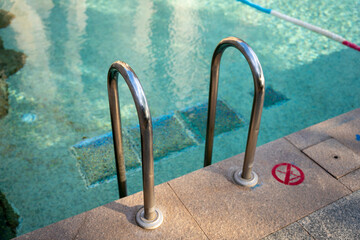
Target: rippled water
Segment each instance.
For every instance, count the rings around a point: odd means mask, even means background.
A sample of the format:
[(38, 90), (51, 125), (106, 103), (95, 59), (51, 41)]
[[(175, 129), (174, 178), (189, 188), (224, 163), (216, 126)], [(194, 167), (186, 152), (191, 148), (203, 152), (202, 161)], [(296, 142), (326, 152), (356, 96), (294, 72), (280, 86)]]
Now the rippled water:
[[(143, 85), (154, 118), (207, 101), (210, 63), (213, 50), (222, 37), (237, 36), (246, 41), (256, 52), (263, 67), (267, 86), (284, 95), (288, 101), (264, 109), (259, 139), (260, 145), (360, 106), (359, 87), (360, 69), (359, 53), (326, 38), (268, 15), (256, 11), (235, 1), (148, 0), (122, 1), (100, 1), (2, 0), (0, 7), (17, 15), (8, 28), (0, 30), (5, 47), (24, 52), (28, 56), (24, 68), (8, 79), (11, 109), (8, 116), (0, 120), (0, 188), (22, 217), (19, 235), (114, 200), (117, 196), (116, 181), (105, 183), (93, 188), (86, 187), (69, 148), (86, 137), (98, 136), (111, 130), (107, 98), (106, 78), (108, 68), (115, 59), (125, 61), (134, 69)], [(330, 30), (356, 43), (360, 43), (360, 2), (355, 0), (335, 1), (331, 0), (315, 1), (258, 0), (257, 3)], [(252, 99), (251, 94), (253, 86), (250, 71), (244, 59), (233, 49), (228, 49), (223, 56), (219, 90), (219, 96), (248, 123)], [(201, 144), (178, 153), (173, 153), (155, 164), (156, 184), (201, 168), (204, 146)], [(244, 151), (247, 132), (245, 127), (232, 132), (221, 135), (215, 139), (214, 160), (218, 161)], [(130, 94), (125, 84), (120, 84), (122, 121), (126, 127), (137, 123), (135, 112)], [(129, 191), (133, 193), (141, 190), (140, 172), (129, 172)]]

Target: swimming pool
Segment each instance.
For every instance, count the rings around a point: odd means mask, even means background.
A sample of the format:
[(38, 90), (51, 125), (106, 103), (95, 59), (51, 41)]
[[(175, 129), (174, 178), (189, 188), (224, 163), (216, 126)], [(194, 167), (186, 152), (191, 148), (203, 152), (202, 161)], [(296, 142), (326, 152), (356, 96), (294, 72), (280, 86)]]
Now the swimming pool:
[[(17, 15), (10, 26), (0, 30), (6, 48), (24, 52), (28, 57), (23, 69), (8, 79), (9, 87), (10, 113), (0, 121), (0, 150), (1, 154), (0, 179), (0, 189), (18, 212), (23, 220), (17, 234), (22, 234), (109, 202), (118, 198), (116, 181), (109, 181), (89, 187), (84, 180), (75, 157), (69, 149), (84, 139), (104, 135), (111, 130), (106, 85), (107, 70), (114, 60), (126, 61), (136, 72), (142, 84), (147, 97), (153, 118), (158, 119), (199, 106), (207, 101), (211, 55), (218, 42), (224, 37), (236, 36), (246, 41), (257, 54), (263, 68), (269, 95), (273, 97), (264, 108), (258, 143), (260, 145), (342, 113), (360, 107), (360, 84), (359, 53), (326, 38), (252, 9), (235, 1), (168, 1), (164, 0), (108, 1), (83, 0), (75, 1), (47, 1), (5, 0), (0, 3), (0, 7)], [(253, 85), (249, 67), (237, 50), (229, 49), (224, 54), (221, 66), (219, 96), (244, 124), (218, 135), (214, 143), (214, 163), (244, 151), (251, 108)], [(355, 43), (360, 43), (360, 3), (354, 0), (340, 1), (325, 0), (320, 2), (311, 1), (259, 0), (258, 3), (338, 33)], [(160, 183), (201, 168), (203, 163), (204, 143), (200, 137), (195, 143), (180, 149), (171, 151), (157, 160), (155, 166), (155, 183)], [(136, 127), (137, 119), (129, 91), (124, 83), (119, 86), (123, 126)], [(141, 191), (141, 172), (135, 169), (128, 172), (129, 193)]]

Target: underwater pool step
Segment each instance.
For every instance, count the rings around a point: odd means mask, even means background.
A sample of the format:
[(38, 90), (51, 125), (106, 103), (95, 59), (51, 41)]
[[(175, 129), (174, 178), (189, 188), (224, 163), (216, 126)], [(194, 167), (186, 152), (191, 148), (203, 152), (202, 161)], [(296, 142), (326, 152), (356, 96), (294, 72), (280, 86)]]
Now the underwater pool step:
[[(114, 155), (113, 140), (112, 133), (108, 133), (103, 135), (88, 139), (86, 139), (74, 145), (70, 148), (70, 152), (75, 156), (80, 174), (84, 178), (86, 185), (90, 187), (109, 179), (116, 174)], [(139, 156), (137, 154), (132, 148), (129, 138), (125, 134), (123, 140), (124, 153), (126, 164), (126, 169), (133, 169), (141, 165)]]
[[(178, 112), (179, 114), (184, 121), (187, 128), (192, 130), (196, 137), (199, 142), (203, 142), (206, 137), (206, 131), (207, 117), (208, 103), (205, 103), (190, 107)], [(216, 136), (222, 133), (231, 131), (238, 128), (244, 126), (244, 121), (222, 100), (218, 100), (216, 106), (216, 122), (215, 131), (214, 135)]]
[[(278, 91), (273, 89), (271, 86), (265, 88), (265, 89), (264, 108), (268, 108), (273, 106), (277, 106), (282, 104), (290, 100), (290, 99), (285, 96), (285, 95)], [(252, 91), (249, 95), (254, 96), (254, 94)]]
[[(197, 145), (204, 142), (206, 135), (207, 107), (208, 103), (203, 103), (153, 119), (154, 149), (154, 159), (159, 160), (167, 156), (169, 153), (181, 151), (189, 147)], [(92, 138), (84, 140), (70, 147), (70, 150), (77, 160), (78, 168), (88, 187), (93, 187), (116, 176), (115, 160), (113, 146), (113, 141), (112, 132)], [(141, 166), (141, 146), (140, 142), (139, 125), (129, 128), (123, 128), (123, 144), (125, 159), (125, 165), (127, 170), (135, 169)], [(217, 113), (215, 131), (215, 136), (227, 132), (237, 129), (244, 126), (244, 120), (222, 100), (217, 100)]]

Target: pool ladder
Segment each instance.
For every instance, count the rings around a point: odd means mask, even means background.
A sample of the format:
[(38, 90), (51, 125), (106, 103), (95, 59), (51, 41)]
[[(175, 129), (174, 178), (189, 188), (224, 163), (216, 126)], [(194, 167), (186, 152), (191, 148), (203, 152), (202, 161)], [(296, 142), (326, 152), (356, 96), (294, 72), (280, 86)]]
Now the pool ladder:
[(139, 120), (141, 140), (141, 149), (143, 184), (143, 189), (144, 207), (139, 210), (136, 215), (136, 221), (141, 228), (152, 229), (159, 227), (163, 220), (163, 215), (161, 211), (155, 207), (154, 180), (153, 140), (152, 122), (150, 112), (143, 89), (137, 76), (130, 66), (124, 62), (118, 61), (112, 64), (108, 72), (107, 82), (112, 128), (117, 174), (119, 193), (120, 198), (127, 196), (126, 179), (126, 173), (122, 141), (121, 120), (118, 90), (118, 75), (121, 74), (128, 86), (134, 100)]
[(204, 167), (210, 165), (212, 160), (212, 155), (215, 123), (216, 107), (218, 88), (220, 63), (223, 52), (229, 47), (234, 47), (240, 51), (245, 57), (250, 67), (253, 76), (254, 88), (254, 94), (253, 103), (250, 122), (244, 160), (242, 172), (241, 169), (235, 171), (233, 176), (234, 180), (237, 184), (249, 187), (255, 186), (258, 181), (258, 177), (256, 173), (252, 171), (254, 160), (256, 145), (259, 131), (260, 123), (264, 100), (265, 90), (265, 81), (261, 65), (254, 51), (241, 39), (234, 37), (229, 37), (220, 41), (215, 50), (212, 59), (211, 68), (210, 85), (208, 111), (207, 126), (205, 149)]
[[(150, 229), (154, 229), (160, 226), (163, 221), (163, 216), (161, 211), (155, 207), (154, 180), (153, 139), (152, 122), (150, 112), (144, 92), (139, 80), (132, 68), (124, 62), (118, 61), (112, 64), (109, 69), (107, 78), (109, 102), (113, 136), (119, 194), (120, 198), (127, 196), (126, 181), (126, 174), (122, 140), (121, 122), (118, 89), (118, 75), (121, 74), (128, 86), (132, 95), (136, 108), (140, 125), (143, 187), (144, 207), (139, 210), (136, 215), (136, 221), (141, 228)], [(207, 128), (204, 165), (205, 167), (211, 164), (214, 134), (217, 96), (218, 88), (219, 70), (221, 57), (226, 48), (231, 46), (237, 48), (245, 57), (250, 66), (252, 73), (255, 87), (252, 111), (243, 167), (243, 170), (240, 169), (234, 172), (234, 179), (237, 184), (250, 187), (256, 185), (259, 177), (252, 170), (264, 99), (264, 95), (265, 81), (260, 63), (256, 55), (253, 51), (245, 42), (238, 38), (230, 37), (222, 40), (215, 49), (212, 60), (208, 111)]]

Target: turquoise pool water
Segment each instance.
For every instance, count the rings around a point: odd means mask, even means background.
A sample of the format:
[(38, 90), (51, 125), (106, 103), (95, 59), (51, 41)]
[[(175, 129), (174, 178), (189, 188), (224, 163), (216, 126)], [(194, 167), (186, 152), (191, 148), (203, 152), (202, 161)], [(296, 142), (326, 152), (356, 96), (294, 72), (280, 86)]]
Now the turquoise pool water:
[[(207, 102), (210, 65), (213, 50), (223, 37), (236, 36), (246, 41), (257, 54), (262, 65), (270, 98), (263, 112), (258, 146), (360, 106), (360, 53), (326, 38), (252, 9), (235, 1), (177, 1), (156, 0), (114, 1), (52, 1), (2, 0), (0, 7), (17, 15), (10, 26), (0, 31), (5, 47), (24, 52), (27, 56), (27, 61), (23, 69), (8, 79), (11, 109), (8, 115), (0, 121), (0, 187), (23, 220), (17, 234), (25, 233), (117, 199), (117, 184), (110, 179), (93, 187), (88, 187), (79, 169), (79, 163), (69, 149), (84, 138), (90, 138), (105, 134), (111, 130), (107, 97), (106, 78), (108, 68), (114, 60), (126, 61), (136, 72), (146, 93), (153, 118), (158, 118)], [(243, 57), (235, 49), (228, 49), (223, 56), (220, 76), (219, 97), (245, 122), (244, 126), (220, 134), (215, 138), (214, 161), (219, 161), (244, 151), (251, 108), (253, 85), (250, 71)], [(258, 0), (257, 3), (333, 31), (356, 43), (360, 43), (360, 2), (355, 0), (336, 1), (332, 0), (314, 1)], [(203, 167), (204, 144), (200, 139), (196, 144), (171, 152), (157, 161), (155, 165), (155, 180), (158, 184)], [(132, 100), (125, 84), (120, 84), (122, 121), (124, 126), (134, 127), (137, 122)], [(135, 169), (128, 173), (129, 193), (141, 191), (141, 172)], [(275, 102), (280, 95), (283, 101)]]

